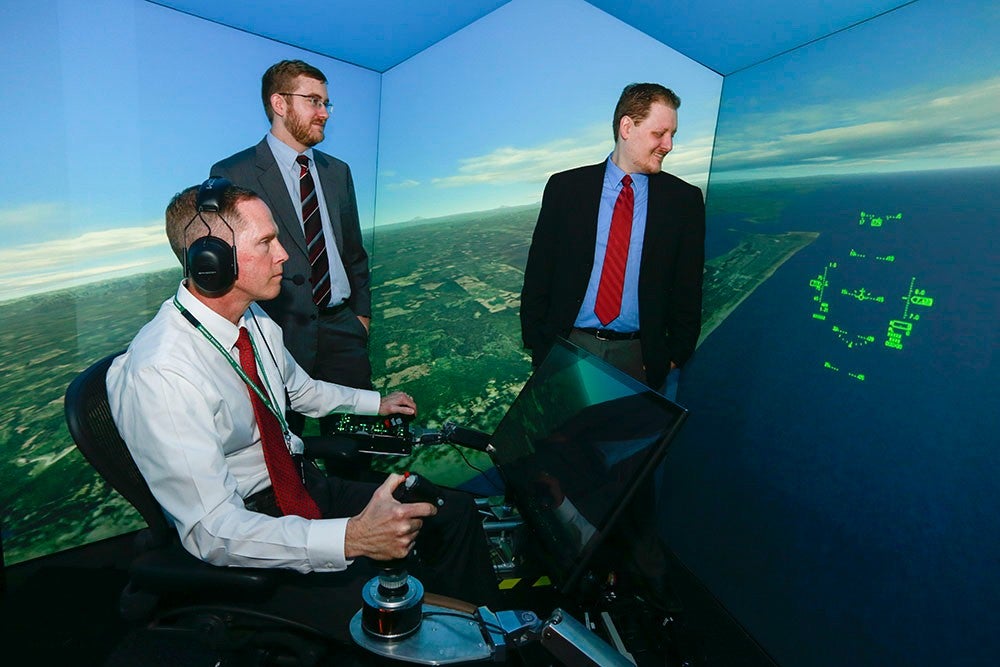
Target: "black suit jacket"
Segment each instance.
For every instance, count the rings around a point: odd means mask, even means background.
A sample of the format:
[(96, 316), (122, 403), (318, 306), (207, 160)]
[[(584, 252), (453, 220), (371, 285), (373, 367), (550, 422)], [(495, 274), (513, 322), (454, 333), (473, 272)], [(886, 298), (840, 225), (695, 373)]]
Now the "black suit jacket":
[[(668, 173), (649, 175), (649, 194), (638, 290), (641, 343), (649, 384), (656, 388), (664, 382), (672, 360), (679, 367), (693, 354), (700, 333), (704, 260), (705, 208), (701, 190)], [(584, 298), (592, 270), (597, 236), (597, 220), (606, 162), (554, 174), (546, 185), (524, 275), (520, 314), (523, 340), (537, 365), (558, 336), (568, 336)]]
[[(211, 168), (210, 175), (224, 177), (239, 186), (253, 190), (268, 204), (279, 230), (279, 238), (290, 257), (283, 266), (284, 280), (278, 298), (259, 304), (283, 329), (286, 346), (303, 369), (311, 374), (316, 360), (318, 340), (318, 310), (312, 299), (309, 277), (311, 272), (302, 226), (266, 137), (256, 145), (218, 162)], [(344, 264), (351, 288), (348, 305), (356, 314), (371, 317), (370, 281), (368, 256), (363, 246), (353, 181), (349, 167), (345, 162), (314, 149), (313, 156), (339, 252)]]

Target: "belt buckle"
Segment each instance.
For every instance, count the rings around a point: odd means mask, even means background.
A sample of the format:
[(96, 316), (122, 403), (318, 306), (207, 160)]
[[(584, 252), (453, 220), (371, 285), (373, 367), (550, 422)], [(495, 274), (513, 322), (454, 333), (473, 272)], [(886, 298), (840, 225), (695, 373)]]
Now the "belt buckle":
[(609, 342), (613, 339), (605, 336), (603, 330), (597, 329), (594, 333), (595, 338), (602, 341)]

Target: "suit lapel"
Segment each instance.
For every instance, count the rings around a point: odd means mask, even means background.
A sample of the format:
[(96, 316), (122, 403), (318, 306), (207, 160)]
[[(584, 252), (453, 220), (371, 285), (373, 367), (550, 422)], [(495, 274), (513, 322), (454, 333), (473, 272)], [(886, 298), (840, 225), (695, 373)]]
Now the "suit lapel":
[(640, 267), (640, 286), (645, 282), (642, 274), (648, 271), (662, 271), (664, 262), (669, 260), (666, 255), (667, 245), (666, 235), (669, 229), (669, 223), (672, 216), (672, 209), (670, 205), (667, 181), (658, 174), (649, 176), (649, 186), (645, 229), (643, 239), (643, 246)]
[(321, 152), (314, 149), (313, 156), (320, 179), (320, 184), (325, 202), (321, 204), (326, 206), (334, 236), (336, 245), (339, 253), (343, 255), (343, 248), (342, 241), (343, 237), (339, 201), (340, 194), (337, 185), (334, 181), (332, 168), (328, 157)]
[(261, 194), (270, 204), (272, 214), (279, 228), (279, 234), (284, 243), (288, 238), (295, 244), (304, 255), (308, 256), (302, 226), (289, 195), (286, 185), (272, 152), (264, 139), (257, 145), (255, 163), (258, 170), (257, 178)]
[(588, 281), (593, 267), (594, 251), (597, 241), (598, 218), (606, 167), (606, 163), (602, 162), (583, 171), (581, 182), (580, 224), (579, 233), (570, 235), (570, 243), (574, 239), (578, 240), (581, 262), (579, 262), (580, 274)]

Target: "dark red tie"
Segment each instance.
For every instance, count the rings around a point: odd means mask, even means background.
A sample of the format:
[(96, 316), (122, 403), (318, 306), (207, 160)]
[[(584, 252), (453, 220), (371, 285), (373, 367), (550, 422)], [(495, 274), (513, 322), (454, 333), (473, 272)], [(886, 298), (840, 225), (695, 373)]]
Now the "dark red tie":
[(314, 181), (309, 169), (309, 157), (300, 155), (295, 159), (300, 166), (299, 184), (302, 209), (303, 226), (311, 268), (310, 280), (314, 303), (321, 307), (326, 306), (329, 301), (331, 287), (329, 265)]
[(622, 187), (614, 207), (611, 224), (594, 311), (601, 323), (605, 326), (618, 317), (620, 313), (633, 216), (634, 193), (631, 186), (632, 180), (627, 173), (622, 179)]
[[(264, 456), (277, 504), (284, 515), (297, 515), (309, 519), (318, 519), (322, 516), (317, 505), (305, 488), (299, 470), (286, 445), (281, 426), (277, 418), (265, 405), (255, 391), (247, 386), (261, 438)], [(266, 390), (259, 376), (252, 346), (247, 329), (241, 326), (236, 345), (239, 351), (240, 363), (249, 378), (266, 394)]]

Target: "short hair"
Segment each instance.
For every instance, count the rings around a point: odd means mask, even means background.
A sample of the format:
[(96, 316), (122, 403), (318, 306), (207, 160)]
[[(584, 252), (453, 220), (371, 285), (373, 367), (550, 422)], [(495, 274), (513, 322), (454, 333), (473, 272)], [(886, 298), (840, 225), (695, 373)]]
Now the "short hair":
[[(229, 243), (233, 242), (230, 232), (220, 217), (233, 228), (233, 234), (244, 225), (244, 220), (238, 210), (240, 203), (260, 197), (252, 190), (232, 185), (225, 189), (219, 197), (219, 212), (199, 212), (197, 208), (197, 198), (201, 184), (189, 187), (174, 195), (165, 210), (166, 232), (171, 248), (181, 264), (185, 264), (185, 251), (188, 246), (187, 231), (190, 225), (192, 240), (205, 236), (209, 233), (222, 239)], [(196, 216), (200, 216), (200, 220), (195, 220)]]
[(327, 79), (321, 70), (301, 60), (283, 60), (269, 67), (262, 77), (261, 90), (262, 102), (269, 122), (273, 122), (274, 114), (269, 100), (274, 93), (288, 92), (297, 77), (304, 76), (317, 80), (325, 84)]
[(616, 106), (613, 121), (613, 133), (616, 143), (619, 138), (619, 128), (621, 119), (625, 116), (629, 116), (637, 124), (641, 123), (647, 116), (653, 103), (659, 102), (677, 110), (681, 103), (680, 98), (670, 89), (656, 83), (633, 83), (626, 86), (623, 90)]

